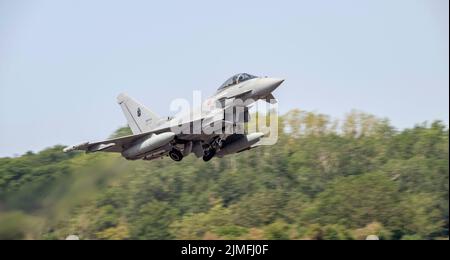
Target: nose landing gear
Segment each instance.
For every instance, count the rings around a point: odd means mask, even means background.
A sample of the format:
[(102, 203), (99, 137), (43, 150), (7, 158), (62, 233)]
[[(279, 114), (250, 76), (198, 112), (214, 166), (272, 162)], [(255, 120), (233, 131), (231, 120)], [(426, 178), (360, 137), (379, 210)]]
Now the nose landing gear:
[(209, 148), (204, 151), (203, 160), (206, 162), (212, 159), (216, 153), (216, 150), (213, 148)]
[(216, 138), (204, 151), (203, 160), (206, 162), (211, 160), (215, 155), (217, 151), (218, 150), (222, 147), (223, 143), (223, 140), (220, 138)]

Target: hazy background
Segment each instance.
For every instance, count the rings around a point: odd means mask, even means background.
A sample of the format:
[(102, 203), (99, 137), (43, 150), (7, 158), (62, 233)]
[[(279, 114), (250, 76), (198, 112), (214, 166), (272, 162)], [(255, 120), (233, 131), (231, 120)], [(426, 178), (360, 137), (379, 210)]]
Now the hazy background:
[(449, 44), (449, 4), (447, 0), (395, 1), (188, 1), (0, 1), (0, 156), (9, 156), (31, 150), (36, 151), (55, 144), (69, 144), (106, 137), (126, 122), (115, 99), (119, 92), (126, 91), (161, 115), (169, 115), (169, 104), (172, 99), (181, 97), (192, 98), (192, 90), (201, 90), (208, 96), (231, 74), (242, 72), (286, 78), (286, 82), (276, 91), (282, 113), (294, 108), (317, 111), (339, 118), (354, 108), (366, 111), (381, 117), (388, 117), (396, 128), (410, 127), (419, 122), (440, 119), (448, 124), (449, 112)]

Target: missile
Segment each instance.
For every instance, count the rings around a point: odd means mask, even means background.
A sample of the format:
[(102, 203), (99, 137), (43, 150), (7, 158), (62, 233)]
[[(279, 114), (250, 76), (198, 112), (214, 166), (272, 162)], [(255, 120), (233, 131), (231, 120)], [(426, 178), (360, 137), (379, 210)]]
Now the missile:
[(255, 133), (252, 133), (247, 135), (243, 135), (243, 136), (229, 143), (226, 143), (226, 140), (224, 145), (216, 154), (217, 157), (222, 157), (226, 155), (235, 153), (246, 149), (249, 148), (260, 140), (264, 135), (263, 133), (259, 132)]
[(176, 133), (170, 132), (167, 132), (159, 134), (153, 134), (144, 138), (122, 152), (122, 156), (128, 159), (138, 159), (142, 157), (146, 154), (159, 148), (166, 145), (174, 139)]

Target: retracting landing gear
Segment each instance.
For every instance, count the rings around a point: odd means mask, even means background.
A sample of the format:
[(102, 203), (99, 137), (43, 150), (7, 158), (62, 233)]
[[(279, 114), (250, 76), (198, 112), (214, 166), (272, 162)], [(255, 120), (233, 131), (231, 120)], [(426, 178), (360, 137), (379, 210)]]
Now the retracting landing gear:
[(216, 139), (212, 141), (210, 145), (204, 150), (203, 160), (206, 162), (211, 160), (215, 155), (217, 151), (221, 148), (223, 143), (221, 138), (216, 138)]
[(182, 160), (183, 159), (183, 155), (180, 151), (176, 149), (172, 149), (169, 153), (170, 158), (175, 161), (177, 161), (177, 162)]
[(213, 148), (209, 148), (204, 151), (203, 160), (206, 162), (212, 159), (216, 153), (216, 150)]

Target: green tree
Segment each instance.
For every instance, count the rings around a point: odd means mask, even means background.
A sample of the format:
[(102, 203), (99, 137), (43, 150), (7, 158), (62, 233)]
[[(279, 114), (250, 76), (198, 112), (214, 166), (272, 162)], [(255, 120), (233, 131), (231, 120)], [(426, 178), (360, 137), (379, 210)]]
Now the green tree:
[(140, 210), (138, 216), (132, 223), (131, 233), (131, 237), (137, 239), (171, 239), (172, 237), (169, 231), (169, 225), (173, 222), (177, 215), (177, 211), (165, 202), (153, 201), (143, 206)]

